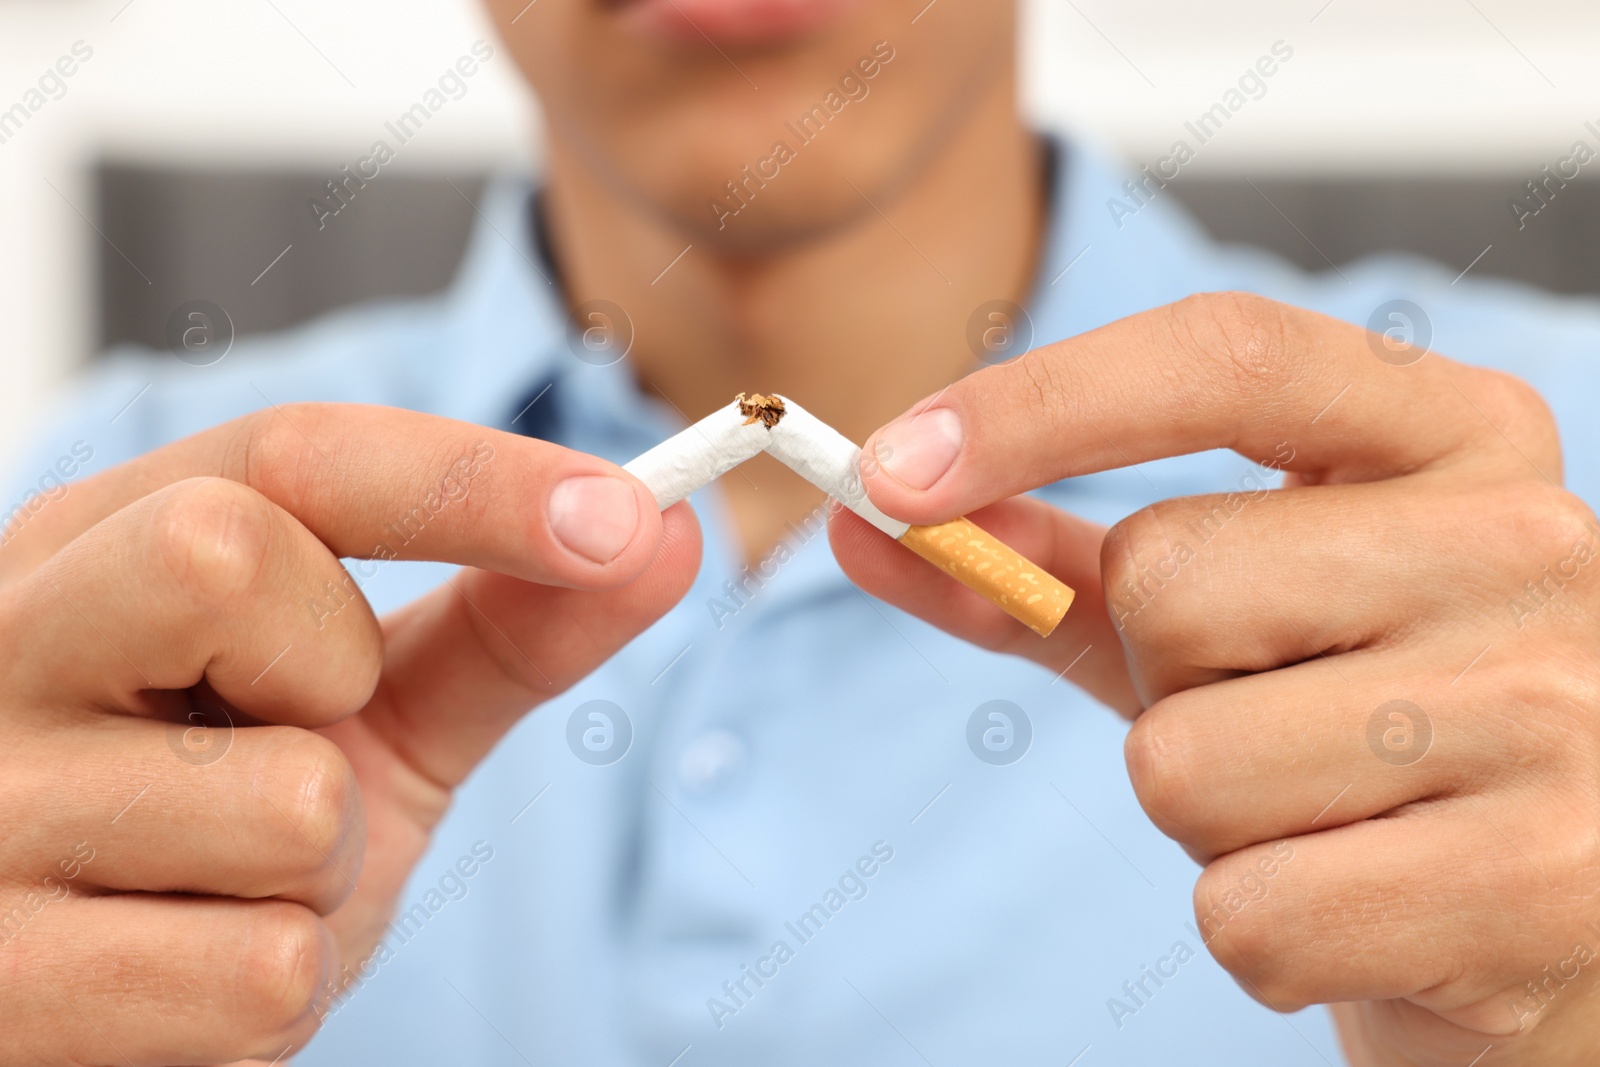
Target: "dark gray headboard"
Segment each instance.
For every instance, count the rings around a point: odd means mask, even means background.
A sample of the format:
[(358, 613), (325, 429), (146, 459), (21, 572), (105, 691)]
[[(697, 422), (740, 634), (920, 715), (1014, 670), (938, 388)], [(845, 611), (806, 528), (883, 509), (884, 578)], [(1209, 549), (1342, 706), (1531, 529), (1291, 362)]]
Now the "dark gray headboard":
[[(168, 314), (181, 303), (201, 297), (226, 308), (241, 335), (284, 327), (332, 308), (375, 297), (431, 293), (447, 284), (464, 250), (483, 176), (470, 174), (420, 177), (385, 173), (350, 196), (348, 206), (319, 223), (308, 203), (333, 175), (308, 172), (252, 173), (107, 165), (98, 174), (99, 219), (108, 241), (100, 243), (101, 344), (128, 341), (164, 347)], [(1527, 178), (1304, 179), (1183, 179), (1168, 188), (1223, 239), (1266, 246), (1313, 270), (1382, 250), (1410, 250), (1461, 270), (1492, 245), (1473, 269), (1475, 274), (1515, 277), (1557, 291), (1600, 294), (1600, 182), (1573, 182), (1521, 230), (1507, 202)]]
[(1527, 175), (1498, 178), (1422, 178), (1333, 180), (1211, 180), (1171, 186), (1213, 233), (1228, 240), (1267, 247), (1310, 269), (1327, 269), (1329, 260), (1339, 265), (1375, 252), (1397, 250), (1415, 253), (1461, 271), (1475, 262), (1471, 273), (1513, 278), (1558, 292), (1600, 294), (1600, 181), (1575, 181), (1556, 191), (1536, 214), (1518, 215), (1509, 204), (1515, 194), (1534, 207), (1540, 204), (1523, 188)]
[(325, 184), (333, 175), (308, 172), (257, 173), (197, 170), (158, 170), (121, 165), (101, 167), (96, 182), (100, 225), (107, 239), (99, 244), (100, 347), (126, 341), (164, 348), (168, 315), (187, 300), (206, 299), (226, 309), (238, 334), (258, 333), (292, 325), (331, 309), (377, 297), (427, 294), (444, 288), (454, 274), (471, 229), (484, 178), (476, 174), (417, 177), (384, 172), (349, 196), (348, 206), (320, 222), (307, 203), (319, 194), (328, 202)]

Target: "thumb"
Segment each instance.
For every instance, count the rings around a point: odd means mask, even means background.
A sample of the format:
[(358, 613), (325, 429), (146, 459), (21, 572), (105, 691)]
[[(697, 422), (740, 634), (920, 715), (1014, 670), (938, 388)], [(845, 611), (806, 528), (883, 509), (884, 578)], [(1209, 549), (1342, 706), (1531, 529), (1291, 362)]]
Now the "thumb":
[(1130, 680), (1120, 638), (1107, 611), (1101, 580), (1100, 553), (1107, 528), (1058, 510), (1032, 497), (1015, 497), (972, 512), (970, 519), (1078, 592), (1073, 605), (1052, 635), (1044, 640), (997, 607), (894, 542), (846, 508), (833, 509), (829, 529), (833, 551), (844, 572), (864, 590), (978, 647), (1021, 655), (1035, 661), (1131, 719), (1142, 708)]
[(685, 596), (698, 571), (701, 549), (699, 526), (686, 503), (663, 512), (663, 538), (653, 561), (636, 581), (613, 589), (585, 590), (540, 585), (482, 569), (463, 569), (441, 587), (383, 620), (385, 650), (382, 674), (372, 702), (361, 714), (367, 726), (413, 767), (445, 787), (455, 787), (529, 709), (560, 694), (593, 671)]

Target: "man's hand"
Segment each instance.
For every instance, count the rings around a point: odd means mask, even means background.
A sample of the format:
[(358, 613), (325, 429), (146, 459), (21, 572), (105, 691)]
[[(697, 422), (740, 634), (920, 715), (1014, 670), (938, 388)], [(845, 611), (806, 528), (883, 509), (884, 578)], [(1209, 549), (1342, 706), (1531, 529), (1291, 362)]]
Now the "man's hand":
[[(375, 947), (404, 882), (457, 785), (521, 714), (582, 678), (682, 597), (698, 566), (698, 529), (686, 506), (658, 515), (647, 488), (608, 462), (541, 442), (401, 410), (293, 404), (234, 421), (82, 482), (38, 512), (0, 551), (0, 797), (0, 1064), (212, 1064), (253, 1057), (271, 1061), (310, 1038), (341, 975)], [(444, 587), (379, 622), (340, 557), (440, 560), (464, 566)]]
[[(1600, 764), (1600, 545), (1591, 511), (1562, 488), (1557, 433), (1544, 403), (1519, 380), (1430, 356), (1401, 368), (1376, 358), (1364, 330), (1254, 297), (1215, 294), (1150, 312), (969, 376), (879, 431), (865, 448), (868, 492), (888, 515), (923, 524), (967, 514), (1081, 591), (1078, 605), (1045, 642), (845, 512), (830, 531), (841, 563), (863, 587), (968, 640), (1034, 658), (1135, 719), (1125, 749), (1132, 782), (1149, 816), (1203, 865), (1194, 906), (1212, 953), (1255, 998), (1281, 1011), (1332, 1002), (1352, 1062), (1365, 1065), (1595, 1064), (1600, 1056)], [(1161, 502), (1105, 530), (1016, 494), (1063, 478), (1221, 446), (1289, 474), (1284, 489), (1268, 491), (1258, 471), (1229, 493)]]

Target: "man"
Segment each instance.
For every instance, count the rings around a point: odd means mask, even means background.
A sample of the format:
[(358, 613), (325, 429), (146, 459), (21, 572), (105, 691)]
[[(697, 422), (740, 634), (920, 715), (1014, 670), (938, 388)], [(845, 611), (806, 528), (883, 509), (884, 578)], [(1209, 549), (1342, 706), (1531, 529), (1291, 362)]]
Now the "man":
[[(1125, 175), (1077, 146), (1037, 138), (1015, 114), (1012, 6), (872, 0), (491, 0), (502, 41), (545, 104), (548, 166), (538, 186), (499, 186), (456, 286), (442, 300), (348, 313), (200, 367), (113, 360), (22, 472), (29, 482), (68, 457), (86, 476), (19, 513), (0, 552), (6, 905), (0, 1063), (170, 1064), (283, 1059), (326, 1027), (297, 1063), (873, 1064), (1335, 1062), (1375, 1065), (1592, 1064), (1596, 1045), (1600, 794), (1593, 500), (1596, 308), (1422, 269), (1371, 265), (1318, 279), (1211, 245), (1145, 180), (1129, 218)], [(658, 516), (646, 489), (615, 466), (743, 389), (789, 394), (864, 445), (871, 498), (892, 516), (923, 523), (967, 513), (1076, 588), (1080, 598), (1055, 636), (1041, 640), (765, 461)], [(1263, 73), (1293, 49), (1263, 41)]]

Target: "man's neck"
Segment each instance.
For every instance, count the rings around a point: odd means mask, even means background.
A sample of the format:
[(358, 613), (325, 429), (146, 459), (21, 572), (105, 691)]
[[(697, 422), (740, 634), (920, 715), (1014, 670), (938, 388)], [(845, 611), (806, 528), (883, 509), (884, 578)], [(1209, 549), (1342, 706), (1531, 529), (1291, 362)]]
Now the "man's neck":
[[(969, 318), (980, 304), (997, 299), (1025, 302), (1041, 249), (1046, 205), (1039, 145), (1017, 116), (1009, 82), (994, 85), (914, 175), (893, 194), (872, 195), (849, 224), (767, 255), (725, 255), (700, 241), (675, 261), (693, 238), (617, 195), (585, 168), (582, 154), (553, 145), (549, 188), (550, 232), (570, 303), (604, 298), (624, 307), (633, 321), (636, 340), (628, 358), (642, 387), (661, 396), (690, 420), (726, 403), (740, 390), (789, 394), (856, 441), (916, 401), (971, 369), (976, 362), (967, 340)], [(761, 557), (818, 500), (815, 491), (762, 457), (724, 483), (747, 558)]]

